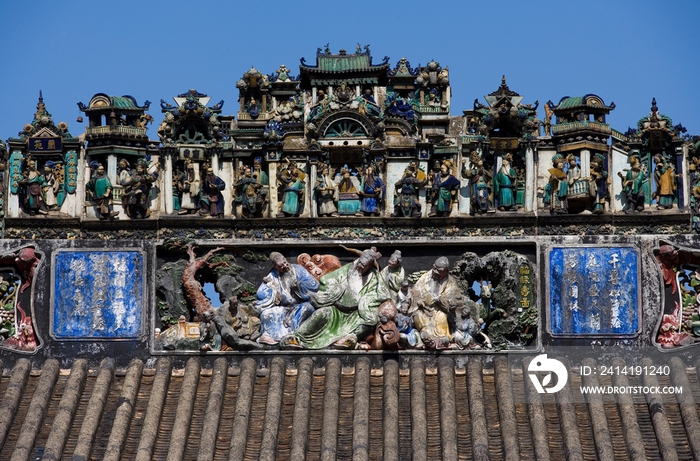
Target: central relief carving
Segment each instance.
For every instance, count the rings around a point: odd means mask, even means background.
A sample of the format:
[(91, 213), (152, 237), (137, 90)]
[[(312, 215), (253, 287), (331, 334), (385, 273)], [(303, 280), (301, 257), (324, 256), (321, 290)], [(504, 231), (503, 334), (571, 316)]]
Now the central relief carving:
[[(537, 338), (538, 319), (534, 258), (508, 250), (477, 253), (437, 247), (419, 248), (403, 245), (357, 249), (340, 245), (312, 253), (290, 248), (256, 250), (233, 247), (198, 248), (189, 241), (165, 241), (158, 253), (160, 265), (156, 273), (158, 314), (156, 319), (155, 350), (212, 351), (272, 349), (294, 350), (353, 349), (497, 350), (528, 348)], [(450, 256), (441, 256), (442, 249), (448, 251)]]

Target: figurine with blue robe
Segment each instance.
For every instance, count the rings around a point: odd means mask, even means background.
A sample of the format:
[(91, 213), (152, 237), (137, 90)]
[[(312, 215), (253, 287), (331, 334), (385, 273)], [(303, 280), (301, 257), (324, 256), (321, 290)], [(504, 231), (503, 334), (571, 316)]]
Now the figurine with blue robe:
[(362, 177), (361, 186), (361, 211), (366, 215), (372, 215), (379, 216), (381, 204), (384, 193), (384, 183), (379, 177), (374, 174), (374, 166), (369, 166), (366, 170), (366, 174)]
[(203, 182), (202, 192), (202, 196), (200, 199), (200, 203), (202, 207), (201, 213), (206, 215), (207, 211), (211, 217), (222, 217), (224, 212), (224, 199), (221, 191), (225, 189), (225, 183), (221, 178), (214, 174), (213, 168), (209, 167)]
[(261, 335), (258, 339), (259, 343), (275, 345), (284, 337), (293, 333), (299, 326), (303, 322), (313, 314), (314, 308), (309, 302), (311, 295), (319, 290), (319, 283), (303, 266), (296, 264), (289, 264), (284, 256), (277, 252), (272, 252), (269, 257), (273, 265), (273, 269), (263, 280), (257, 291), (257, 300), (254, 308), (260, 313)]

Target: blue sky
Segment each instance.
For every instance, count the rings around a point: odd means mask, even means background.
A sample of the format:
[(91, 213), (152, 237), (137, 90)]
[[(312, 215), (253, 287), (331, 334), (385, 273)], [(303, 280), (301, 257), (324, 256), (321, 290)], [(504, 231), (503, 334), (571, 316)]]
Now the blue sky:
[(40, 0), (31, 3), (7, 1), (0, 7), (0, 60), (3, 64), (0, 89), (0, 138), (7, 140), (32, 120), (40, 88), (55, 122), (66, 121), (75, 136), (84, 130), (75, 120), (80, 114), (76, 102), (87, 103), (95, 93), (135, 96), (137, 102), (152, 101), (151, 111), (156, 123), (149, 128), (150, 138), (157, 139), (156, 128), (162, 117), (158, 103), (193, 88), (212, 97), (212, 101), (225, 100), (223, 114), (234, 114), (238, 111), (236, 82), (252, 65), (264, 73), (272, 73), (283, 63), (297, 76), (300, 57), (313, 65), (317, 48), (329, 43), (332, 51), (354, 50), (357, 43), (370, 46), (375, 63), (389, 55), (392, 66), (403, 56), (414, 66), (433, 59), (449, 67), (453, 96), (451, 111), (454, 116), (473, 106), (473, 100), (498, 89), (503, 73), (510, 88), (524, 96), (524, 103), (540, 102), (540, 118), (546, 101), (592, 93), (617, 106), (608, 119), (613, 128), (624, 131), (649, 112), (652, 97), (656, 98), (660, 111), (686, 127), (690, 133), (700, 134), (700, 27), (700, 2), (694, 0), (550, 2), (496, 1), (355, 1), (351, 2), (289, 1), (248, 2), (203, 0), (195, 1), (86, 1), (52, 2)]

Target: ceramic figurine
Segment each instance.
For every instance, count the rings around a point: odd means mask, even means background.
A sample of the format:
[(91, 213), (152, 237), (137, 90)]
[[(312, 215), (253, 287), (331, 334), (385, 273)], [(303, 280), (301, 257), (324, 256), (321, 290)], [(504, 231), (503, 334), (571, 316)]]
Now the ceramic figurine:
[(502, 164), (496, 176), (496, 180), (494, 182), (494, 194), (497, 198), (499, 211), (505, 211), (513, 209), (515, 207), (516, 201), (517, 171), (511, 166), (512, 160), (512, 156), (509, 154), (505, 154), (502, 159)]
[(418, 280), (414, 286), (412, 292), (414, 308), (413, 321), (416, 329), (420, 331), (421, 337), (426, 347), (430, 349), (444, 349), (448, 348), (451, 338), (449, 323), (450, 318), (454, 319), (456, 306), (461, 305), (462, 295), (456, 278), (449, 273), (449, 260), (445, 257), (439, 257), (433, 265), (432, 269), (424, 273)]
[(338, 217), (338, 210), (335, 203), (338, 199), (338, 188), (330, 172), (329, 166), (324, 164), (321, 168), (321, 173), (317, 178), (316, 184), (314, 190), (318, 207), (318, 216), (322, 217), (325, 216)]
[(644, 177), (639, 159), (635, 156), (630, 156), (630, 169), (626, 170), (625, 176), (622, 172), (618, 172), (618, 176), (622, 179), (622, 185), (626, 196), (627, 206), (624, 213), (640, 212), (644, 210), (645, 197), (643, 185)]
[(657, 209), (671, 209), (674, 203), (677, 186), (677, 178), (681, 176), (675, 173), (675, 167), (660, 154), (655, 154), (653, 160), (655, 165), (654, 174), (654, 178), (656, 186), (656, 190), (654, 194), (657, 200)]
[(356, 177), (352, 175), (347, 165), (345, 165), (341, 170), (341, 176), (338, 180), (338, 192), (339, 196), (338, 205), (338, 211), (340, 215), (353, 215), (364, 216), (360, 211), (361, 203), (359, 193), (361, 187), (359, 182)]
[(149, 205), (150, 199), (151, 185), (157, 178), (157, 173), (149, 174), (147, 170), (148, 164), (143, 160), (137, 163), (136, 172), (133, 171), (124, 178), (120, 175), (120, 182), (123, 187), (122, 200), (123, 209), (128, 216), (133, 219), (140, 219), (149, 217), (150, 211)]
[(277, 176), (278, 182), (278, 189), (281, 193), (280, 208), (280, 212), (276, 215), (279, 217), (298, 217), (302, 211), (306, 184), (305, 182), (306, 174), (298, 168), (294, 162), (287, 160), (287, 166), (280, 171)]
[(251, 167), (243, 167), (243, 175), (234, 185), (235, 203), (241, 206), (241, 217), (248, 218), (259, 217), (267, 197), (262, 184), (253, 176)]
[(202, 191), (200, 199), (200, 204), (201, 208), (200, 213), (203, 215), (208, 215), (212, 217), (223, 217), (224, 207), (224, 200), (223, 195), (221, 192), (225, 187), (225, 183), (220, 177), (215, 174), (212, 167), (208, 167), (206, 171), (207, 173), (202, 182)]
[(43, 189), (44, 202), (48, 210), (58, 210), (62, 204), (65, 197), (65, 193), (63, 187), (63, 179), (58, 172), (59, 168), (53, 161), (50, 160), (44, 163), (44, 170), (43, 177), (45, 185)]
[(360, 210), (367, 216), (379, 216), (384, 194), (384, 183), (375, 173), (375, 167), (371, 165), (365, 169), (365, 173), (362, 177), (360, 190), (361, 200), (361, 205)]
[(48, 212), (43, 191), (46, 186), (46, 182), (44, 178), (37, 169), (35, 160), (28, 158), (26, 162), (26, 170), (20, 183), (23, 187), (23, 196), (21, 199), (24, 205), (24, 209), (32, 216), (39, 214), (46, 215)]
[(284, 339), (283, 345), (287, 347), (301, 347), (307, 349), (321, 349), (331, 346), (342, 349), (369, 348), (362, 340), (375, 329), (378, 322), (378, 308), (384, 302), (390, 299), (390, 293), (379, 272), (377, 263), (381, 256), (374, 247), (361, 252), (353, 250), (360, 255), (355, 261), (327, 274), (321, 278), (318, 292), (311, 297), (311, 302), (316, 309), (308, 320), (301, 324), (293, 334)]
[(592, 212), (595, 214), (602, 214), (605, 210), (605, 203), (607, 195), (607, 183), (608, 173), (605, 169), (605, 159), (603, 155), (597, 152), (592, 158), (590, 166), (591, 167), (590, 180), (590, 193), (593, 198), (593, 208)]
[(108, 219), (112, 220), (117, 219), (119, 213), (113, 210), (112, 191), (113, 187), (105, 172), (104, 166), (98, 163), (92, 177), (88, 183), (87, 188), (92, 194), (93, 198), (97, 204), (99, 212), (99, 219), (103, 220)]
[(402, 265), (402, 256), (401, 251), (397, 250), (390, 256), (387, 266), (381, 270), (381, 275), (384, 281), (391, 293), (391, 298), (394, 303), (398, 304), (399, 291), (401, 290), (401, 285), (405, 278), (405, 271)]
[(262, 328), (259, 343), (274, 345), (286, 336), (291, 334), (315, 311), (309, 301), (311, 297), (319, 288), (319, 283), (304, 267), (298, 264), (289, 264), (285, 257), (277, 252), (272, 252), (269, 257), (273, 265), (273, 269), (264, 279), (257, 291), (257, 300), (255, 307), (258, 312)]
[(462, 173), (464, 177), (470, 180), (471, 195), (470, 200), (471, 205), (470, 214), (473, 215), (476, 213), (482, 214), (492, 210), (492, 206), (490, 196), (491, 193), (492, 175), (488, 168), (484, 167), (483, 159), (474, 151), (472, 154), (472, 167), (469, 169), (466, 168), (466, 160), (465, 158)]
[(181, 173), (177, 180), (177, 186), (179, 193), (180, 209), (178, 212), (179, 215), (183, 215), (195, 213), (200, 209), (199, 199), (201, 190), (201, 182), (195, 173), (196, 164), (191, 161), (187, 161), (185, 165), (185, 172)]
[[(421, 207), (418, 196), (420, 188), (424, 186), (426, 182), (425, 173), (420, 170), (416, 171), (415, 165), (411, 164), (405, 170), (401, 179), (395, 183), (395, 188), (394, 211), (391, 217), (410, 217), (417, 218), (421, 217)], [(419, 173), (422, 177), (418, 177)]]
[(551, 214), (568, 214), (568, 204), (567, 200), (568, 186), (567, 175), (564, 171), (564, 160), (562, 154), (557, 154), (552, 158), (553, 167), (549, 169), (550, 177), (548, 182), (546, 191), (549, 196), (549, 205)]
[(428, 217), (444, 216), (449, 216), (456, 201), (457, 197), (457, 192), (460, 186), (460, 182), (451, 174), (452, 162), (449, 160), (444, 160), (440, 166), (440, 172), (433, 175), (431, 183), (433, 201), (431, 210)]

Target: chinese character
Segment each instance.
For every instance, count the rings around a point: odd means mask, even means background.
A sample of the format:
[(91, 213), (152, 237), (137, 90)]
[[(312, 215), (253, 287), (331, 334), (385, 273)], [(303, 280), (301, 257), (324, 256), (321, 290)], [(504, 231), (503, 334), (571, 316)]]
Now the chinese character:
[(519, 270), (520, 274), (530, 274), (530, 270), (529, 266), (525, 265), (521, 266), (520, 266)]
[(600, 281), (599, 273), (597, 272), (592, 272), (588, 274), (589, 276), (589, 280), (594, 283), (596, 283)]
[(600, 292), (599, 288), (594, 284), (592, 284), (589, 289), (588, 292), (590, 297), (595, 297), (599, 296)]
[(615, 328), (619, 328), (620, 301), (619, 298), (620, 292), (616, 290), (611, 290), (609, 297), (611, 301), (611, 323)]
[(616, 269), (612, 269), (609, 276), (609, 282), (613, 285), (618, 285), (619, 283), (619, 279), (618, 270)]
[(613, 253), (610, 261), (607, 261), (614, 267), (612, 268), (616, 268), (617, 263), (621, 260), (619, 260), (619, 256), (617, 253)]
[(530, 290), (529, 290), (528, 286), (522, 286), (521, 289), (521, 295), (523, 296), (527, 296), (530, 294)]
[(530, 306), (530, 300), (526, 298), (522, 298), (520, 302), (522, 307), (525, 308), (529, 308)]
[(43, 146), (41, 140), (37, 139), (38, 140), (34, 140), (34, 149), (38, 149), (39, 150), (43, 149)]
[(519, 278), (519, 282), (522, 284), (528, 284), (530, 283), (530, 279), (528, 275), (521, 275)]
[(49, 139), (47, 148), (52, 150), (57, 148), (56, 147), (55, 140), (50, 140)]
[(577, 263), (576, 259), (576, 255), (572, 254), (568, 254), (566, 258), (566, 264), (569, 268), (573, 269), (576, 267)]
[(591, 268), (600, 267), (596, 259), (595, 254), (591, 253), (587, 256), (586, 268)]
[(578, 311), (579, 309), (578, 303), (579, 289), (578, 285), (575, 283), (571, 286), (570, 290), (571, 302), (569, 305), (569, 309), (572, 311)]
[(576, 274), (570, 272), (566, 272), (563, 277), (565, 281), (566, 281), (570, 283), (574, 283), (576, 279)]

